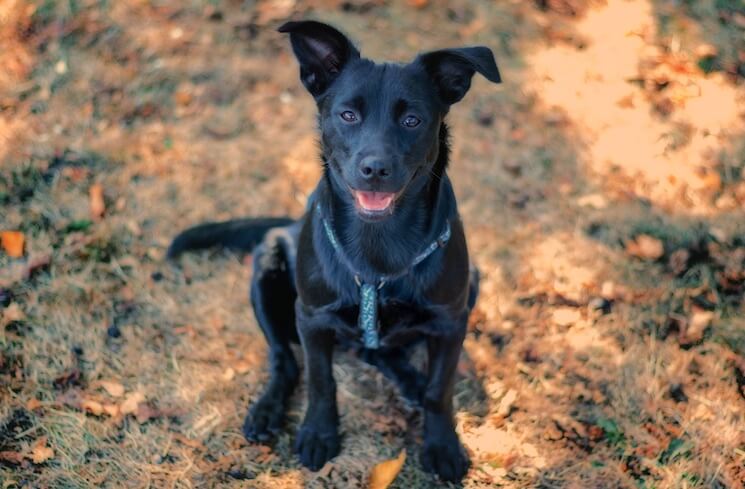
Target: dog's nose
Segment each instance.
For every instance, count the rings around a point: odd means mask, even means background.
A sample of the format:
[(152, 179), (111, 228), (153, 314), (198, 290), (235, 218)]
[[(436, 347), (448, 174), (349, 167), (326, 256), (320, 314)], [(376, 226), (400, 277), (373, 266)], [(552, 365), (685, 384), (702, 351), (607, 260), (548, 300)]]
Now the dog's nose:
[(362, 160), (359, 165), (359, 171), (362, 177), (366, 180), (378, 179), (383, 180), (388, 178), (392, 173), (392, 168), (390, 164), (380, 159), (367, 157)]

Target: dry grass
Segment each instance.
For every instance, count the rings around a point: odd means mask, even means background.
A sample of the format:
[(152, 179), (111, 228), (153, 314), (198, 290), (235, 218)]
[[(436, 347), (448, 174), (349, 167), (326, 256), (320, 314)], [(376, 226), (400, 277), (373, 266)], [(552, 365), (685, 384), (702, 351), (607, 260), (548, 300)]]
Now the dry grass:
[[(302, 90), (286, 41), (271, 29), (285, 17), (310, 15), (342, 26), (370, 57), (406, 60), (419, 50), (462, 44), (486, 44), (494, 47), (506, 83), (498, 90), (481, 80), (450, 116), (454, 143), (452, 172), (473, 256), (483, 271), (483, 289), (466, 343), (456, 395), (458, 428), (474, 462), (465, 487), (550, 487), (739, 488), (745, 478), (745, 218), (743, 85), (730, 68), (738, 56), (729, 44), (719, 45), (722, 71), (708, 75), (699, 69), (698, 44), (742, 37), (742, 21), (726, 2), (705, 1), (676, 11), (669, 2), (641, 0), (508, 2), (459, 1), (416, 8), (406, 2), (366, 1), (78, 2), (0, 2), (0, 152), (0, 230), (21, 229), (27, 236), (26, 256), (19, 260), (0, 254), (0, 476), (3, 487), (363, 487), (371, 466), (407, 447), (410, 456), (393, 487), (431, 487), (437, 484), (417, 466), (420, 418), (377, 372), (342, 352), (335, 367), (345, 447), (327, 474), (302, 470), (290, 450), (304, 402), (302, 389), (295, 395), (286, 432), (270, 447), (246, 444), (239, 429), (247, 406), (263, 387), (266, 348), (246, 300), (250, 268), (238, 257), (216, 254), (186, 256), (178, 267), (163, 262), (164, 247), (179, 229), (202, 220), (249, 215), (299, 215), (317, 176), (312, 101)], [(663, 255), (646, 261), (629, 255), (624, 245), (641, 234), (662, 243)], [(101, 220), (90, 219), (88, 192), (94, 182), (103, 185), (107, 211)], [(43, 436), (54, 456), (34, 463), (32, 450)], [(108, 391), (100, 381), (121, 384), (125, 393)]]

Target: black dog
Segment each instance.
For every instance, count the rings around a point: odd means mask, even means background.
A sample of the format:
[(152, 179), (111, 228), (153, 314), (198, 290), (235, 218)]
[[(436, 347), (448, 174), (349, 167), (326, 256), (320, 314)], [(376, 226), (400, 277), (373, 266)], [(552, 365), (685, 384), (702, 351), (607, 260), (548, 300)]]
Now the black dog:
[[(288, 33), (299, 64), (301, 81), (317, 102), (324, 173), (302, 219), (250, 219), (197, 226), (177, 236), (168, 252), (171, 258), (183, 251), (216, 245), (249, 250), (263, 238), (254, 252), (251, 299), (256, 317), (270, 347), (271, 377), (265, 392), (249, 411), (243, 430), (250, 440), (268, 441), (281, 427), (289, 398), (298, 381), (299, 369), (289, 344), (300, 341), (304, 351), (308, 393), (307, 413), (294, 445), (303, 465), (315, 471), (339, 453), (338, 416), (332, 358), (335, 344), (344, 343), (358, 349), (362, 357), (398, 383), (404, 396), (422, 406), (424, 413), (424, 445), (420, 460), (425, 469), (453, 482), (463, 478), (470, 464), (454, 430), (452, 398), (455, 373), (469, 313), (477, 297), (477, 272), (470, 269), (466, 241), (447, 170), (449, 149), (444, 118), (450, 106), (463, 98), (476, 71), (495, 83), (501, 79), (491, 51), (485, 47), (449, 49), (422, 54), (409, 64), (377, 64), (363, 57), (344, 35), (328, 25), (312, 21), (286, 23), (278, 31)], [(428, 364), (426, 376), (408, 363), (408, 349), (421, 340), (426, 341)]]

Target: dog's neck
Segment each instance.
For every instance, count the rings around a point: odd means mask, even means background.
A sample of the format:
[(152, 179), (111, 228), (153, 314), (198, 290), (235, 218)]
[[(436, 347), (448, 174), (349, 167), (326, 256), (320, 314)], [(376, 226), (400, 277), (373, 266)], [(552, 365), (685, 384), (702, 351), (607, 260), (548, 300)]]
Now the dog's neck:
[(440, 132), (438, 158), (430, 170), (414, 178), (423, 180), (414, 183), (400, 198), (392, 215), (380, 222), (367, 222), (361, 219), (350, 200), (340, 197), (348, 190), (336, 188), (326, 166), (320, 195), (344, 251), (352, 262), (359, 270), (381, 275), (394, 274), (410, 266), (415, 257), (441, 233), (445, 225), (445, 220), (450, 213), (448, 207), (454, 206), (451, 188), (446, 173), (449, 154), (447, 138), (447, 129), (443, 123)]

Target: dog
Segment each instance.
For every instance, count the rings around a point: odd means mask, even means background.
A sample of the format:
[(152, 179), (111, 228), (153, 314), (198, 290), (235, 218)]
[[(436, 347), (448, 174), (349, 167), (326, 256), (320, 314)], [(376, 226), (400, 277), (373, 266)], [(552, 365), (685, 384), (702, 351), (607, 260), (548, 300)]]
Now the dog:
[[(452, 400), (455, 375), (469, 316), (478, 294), (478, 272), (470, 264), (465, 235), (447, 170), (449, 157), (448, 130), (444, 120), (451, 106), (464, 97), (476, 72), (495, 84), (502, 81), (493, 54), (488, 47), (467, 47), (426, 52), (407, 64), (379, 64), (362, 57), (353, 43), (335, 27), (315, 21), (294, 21), (283, 24), (278, 32), (287, 33), (300, 68), (300, 80), (317, 104), (323, 174), (301, 219), (277, 218), (244, 219), (196, 226), (176, 236), (167, 253), (171, 259), (185, 251), (217, 246), (253, 252), (253, 265), (250, 296), (256, 318), (269, 346), (270, 378), (262, 395), (250, 408), (242, 431), (249, 440), (267, 442), (281, 430), (289, 400), (301, 374), (290, 344), (299, 342), (303, 348), (307, 389), (307, 411), (296, 438), (295, 450), (303, 466), (316, 471), (340, 452), (339, 421), (331, 359), (336, 345), (357, 349), (361, 358), (374, 365), (398, 385), (404, 397), (422, 408), (424, 433), (420, 459), (423, 468), (448, 481), (461, 481), (471, 464), (455, 431)], [(410, 352), (417, 343), (426, 343), (427, 359), (426, 373), (409, 364)]]

